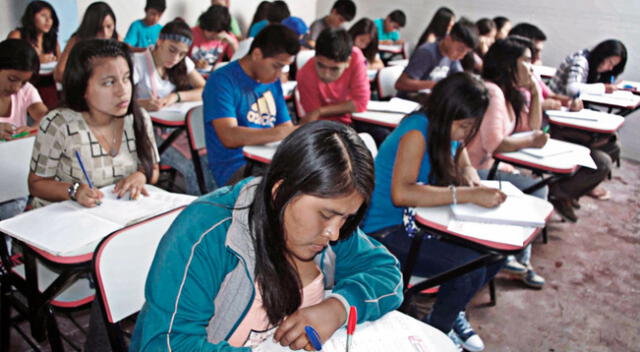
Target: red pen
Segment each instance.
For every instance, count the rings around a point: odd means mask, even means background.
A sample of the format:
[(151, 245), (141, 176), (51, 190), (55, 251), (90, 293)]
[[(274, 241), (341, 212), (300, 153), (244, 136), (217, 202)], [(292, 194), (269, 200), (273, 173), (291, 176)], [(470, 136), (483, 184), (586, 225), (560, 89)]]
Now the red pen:
[(355, 306), (351, 306), (350, 309), (348, 318), (347, 331), (347, 339), (346, 352), (350, 352), (352, 337), (353, 333), (354, 333), (357, 322), (357, 310)]

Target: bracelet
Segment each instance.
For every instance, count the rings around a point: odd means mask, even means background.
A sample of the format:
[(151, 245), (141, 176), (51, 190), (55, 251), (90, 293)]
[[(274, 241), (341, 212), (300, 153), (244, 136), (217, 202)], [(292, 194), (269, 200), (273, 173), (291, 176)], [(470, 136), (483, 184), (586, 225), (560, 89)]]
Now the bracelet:
[(455, 205), (457, 204), (456, 189), (455, 185), (449, 185), (449, 189), (451, 190), (452, 200), (452, 204)]
[(175, 92), (175, 93), (177, 97), (176, 103), (182, 102), (180, 101), (182, 100), (180, 95), (178, 91)]
[(69, 187), (67, 191), (68, 191), (68, 194), (71, 200), (76, 201), (77, 201), (77, 197), (76, 199), (78, 189), (79, 189), (80, 184), (77, 182), (73, 182)]

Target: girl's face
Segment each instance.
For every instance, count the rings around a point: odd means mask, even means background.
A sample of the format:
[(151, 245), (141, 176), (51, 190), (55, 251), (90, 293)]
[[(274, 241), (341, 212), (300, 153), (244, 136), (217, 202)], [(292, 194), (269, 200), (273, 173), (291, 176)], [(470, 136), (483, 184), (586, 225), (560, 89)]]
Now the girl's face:
[(107, 15), (103, 20), (100, 29), (96, 35), (97, 38), (102, 39), (111, 39), (115, 30), (115, 20), (109, 15)]
[(455, 120), (452, 122), (451, 133), (451, 140), (454, 141), (463, 142), (471, 133), (475, 123), (476, 118), (471, 117), (466, 119)]
[(517, 59), (517, 71), (516, 75), (517, 79), (516, 85), (521, 87), (529, 85), (531, 82), (531, 70), (532, 72), (531, 63), (532, 55), (531, 50), (527, 48), (524, 52), (522, 56)]
[(157, 65), (160, 65), (166, 69), (170, 69), (176, 65), (188, 55), (189, 48), (186, 43), (181, 42), (167, 39), (160, 39), (157, 44), (160, 62), (156, 62)]
[(91, 114), (97, 113), (115, 116), (123, 116), (127, 112), (132, 95), (132, 89), (131, 74), (126, 60), (121, 56), (116, 58), (100, 58), (94, 59), (93, 67), (93, 71), (88, 81), (85, 94), (85, 98)]
[(334, 241), (338, 240), (341, 228), (349, 217), (357, 213), (364, 200), (360, 193), (354, 191), (348, 195), (331, 198), (322, 198), (304, 194), (291, 199), (284, 210), (283, 223), (286, 247), (291, 254), (291, 259), (295, 262), (307, 262), (311, 260), (328, 245), (329, 241)]
[(51, 10), (46, 8), (44, 8), (35, 14), (34, 18), (34, 22), (36, 29), (40, 32), (44, 33), (48, 33), (51, 29), (53, 25), (53, 20)]
[(609, 56), (602, 61), (598, 67), (597, 70), (598, 73), (606, 72), (610, 71), (621, 62), (621, 57), (619, 56)]
[(24, 71), (9, 69), (0, 70), (0, 96), (6, 97), (17, 93), (31, 78), (33, 73), (28, 71)]
[(355, 46), (362, 50), (364, 50), (370, 43), (372, 39), (371, 34), (367, 33), (365, 34), (361, 34), (356, 36), (354, 42)]

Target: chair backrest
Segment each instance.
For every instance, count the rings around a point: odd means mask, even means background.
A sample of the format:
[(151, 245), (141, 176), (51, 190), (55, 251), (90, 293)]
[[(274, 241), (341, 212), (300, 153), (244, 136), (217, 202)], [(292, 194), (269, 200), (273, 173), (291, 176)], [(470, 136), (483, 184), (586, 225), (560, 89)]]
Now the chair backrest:
[(395, 88), (395, 84), (397, 80), (401, 75), (405, 67), (401, 66), (390, 66), (381, 69), (378, 73), (377, 80), (378, 90), (380, 99), (389, 98), (395, 96), (397, 91)]
[(139, 311), (142, 307), (145, 300), (144, 293), (146, 278), (160, 240), (175, 219), (184, 207), (181, 207), (134, 225), (126, 227), (111, 234), (101, 241), (94, 253), (93, 271), (98, 293), (105, 317), (108, 322), (114, 324)]
[(372, 154), (372, 157), (375, 158), (377, 154), (378, 150), (377, 146), (374, 139), (373, 138), (369, 133), (363, 132), (362, 133), (358, 133), (358, 134)]
[(0, 165), (2, 165), (2, 170), (0, 173), (0, 203), (10, 200), (22, 197), (27, 197), (29, 193), (27, 180), (29, 171), (31, 158), (35, 137), (28, 137), (6, 142), (0, 142)]
[(252, 43), (254, 38), (250, 37), (241, 41), (238, 43), (238, 47), (231, 59), (230, 61), (234, 61), (239, 59), (243, 57), (248, 54)]
[(306, 113), (301, 103), (301, 100), (299, 90), (297, 86), (294, 90), (294, 104), (296, 112), (298, 119), (299, 120), (306, 115)]
[(315, 56), (315, 50), (301, 50), (297, 55), (295, 60), (296, 66), (297, 71), (300, 72), (299, 71), (311, 58)]
[(187, 114), (186, 121), (187, 138), (188, 137), (190, 148), (199, 152), (200, 151), (207, 148), (206, 147), (205, 128), (204, 123), (203, 106), (201, 105), (191, 109)]

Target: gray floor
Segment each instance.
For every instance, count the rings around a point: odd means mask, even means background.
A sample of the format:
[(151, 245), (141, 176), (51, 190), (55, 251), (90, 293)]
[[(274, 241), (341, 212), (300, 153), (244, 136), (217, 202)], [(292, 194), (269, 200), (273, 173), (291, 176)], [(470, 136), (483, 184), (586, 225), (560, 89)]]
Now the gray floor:
[[(500, 274), (497, 281), (498, 301), (496, 307), (488, 307), (488, 290), (481, 290), (468, 309), (469, 319), (487, 345), (486, 351), (639, 351), (640, 342), (640, 248), (640, 163), (623, 159), (622, 168), (614, 170), (613, 179), (605, 182), (605, 187), (612, 192), (612, 200), (600, 201), (589, 198), (581, 199), (582, 209), (576, 211), (581, 220), (576, 224), (562, 223), (555, 219), (549, 224), (549, 244), (535, 243), (533, 251), (533, 262), (538, 272), (546, 278), (548, 284), (541, 290), (526, 289), (520, 282)], [(80, 346), (85, 337), (63, 316), (59, 321), (66, 334)], [(30, 351), (29, 347), (14, 331), (12, 335), (12, 351)], [(78, 313), (79, 323), (86, 326), (88, 313)], [(418, 306), (426, 310), (433, 298), (424, 298)]]

